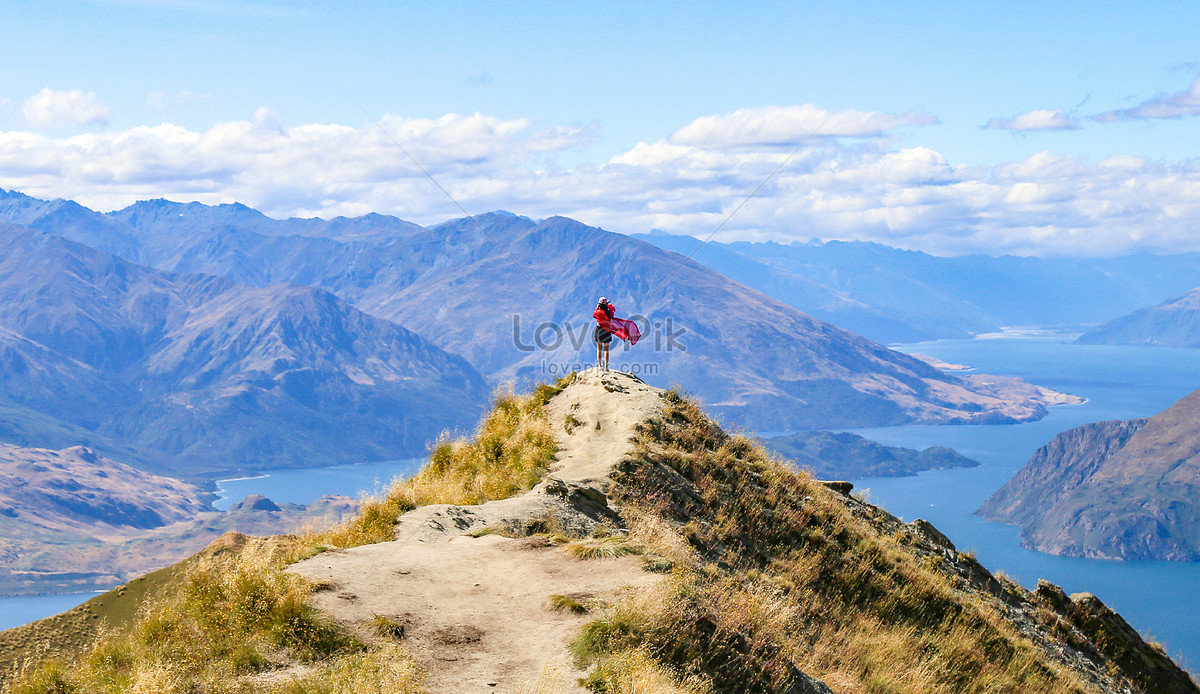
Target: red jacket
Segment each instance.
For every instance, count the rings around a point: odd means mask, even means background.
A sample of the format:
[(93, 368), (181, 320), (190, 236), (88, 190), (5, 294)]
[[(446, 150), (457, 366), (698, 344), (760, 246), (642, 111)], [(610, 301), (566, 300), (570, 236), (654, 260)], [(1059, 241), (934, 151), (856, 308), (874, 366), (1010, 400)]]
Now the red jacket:
[(632, 346), (640, 339), (640, 331), (635, 323), (630, 320), (615, 318), (615, 306), (610, 302), (604, 307), (598, 306), (593, 313), (593, 317), (597, 322), (599, 326), (623, 340), (628, 340)]

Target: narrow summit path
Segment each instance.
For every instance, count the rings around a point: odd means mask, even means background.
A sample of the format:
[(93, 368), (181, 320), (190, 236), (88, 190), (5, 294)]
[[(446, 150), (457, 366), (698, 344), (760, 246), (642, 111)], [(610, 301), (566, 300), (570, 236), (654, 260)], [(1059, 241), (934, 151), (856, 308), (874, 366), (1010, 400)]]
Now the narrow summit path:
[(611, 470), (629, 452), (636, 425), (660, 411), (663, 392), (628, 374), (591, 370), (583, 372), (546, 406), (558, 445), (557, 460), (542, 483), (525, 495), (475, 506), (427, 505), (403, 515), (397, 525), (397, 540), (318, 555), (289, 569), (311, 580), (330, 582), (335, 588), (315, 595), (318, 608), (357, 631), (368, 642), (379, 639), (373, 628), (375, 614), (404, 625), (404, 642), (427, 673), (426, 690), (431, 693), (518, 692), (531, 686), (548, 668), (558, 672), (558, 688), (583, 692), (574, 682), (584, 674), (574, 666), (567, 648), (586, 616), (549, 608), (550, 595), (570, 595), (576, 599), (611, 598), (623, 588), (647, 586), (660, 578), (643, 570), (639, 557), (578, 560), (540, 537), (510, 538), (495, 534), (472, 537), (469, 531), (488, 526), (525, 526), (549, 513), (582, 530), (615, 515), (607, 501)]

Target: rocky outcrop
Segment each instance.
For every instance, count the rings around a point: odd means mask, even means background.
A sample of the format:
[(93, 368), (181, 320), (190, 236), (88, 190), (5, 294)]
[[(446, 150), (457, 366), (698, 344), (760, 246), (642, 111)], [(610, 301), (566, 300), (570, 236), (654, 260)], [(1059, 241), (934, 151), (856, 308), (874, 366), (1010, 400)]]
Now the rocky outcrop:
[(1107, 658), (1133, 676), (1136, 681), (1151, 684), (1155, 691), (1192, 691), (1196, 685), (1187, 674), (1164, 657), (1161, 646), (1147, 642), (1118, 614), (1106, 606), (1100, 599), (1089, 593), (1079, 593), (1067, 596), (1061, 587), (1041, 578), (1032, 596), (1040, 610), (1039, 618), (1044, 622), (1051, 622), (1069, 644), (1090, 656)]
[(978, 511), (986, 518), (1019, 526), (1026, 546), (1048, 553), (1096, 558), (1200, 561), (1200, 394), (1198, 390), (1151, 419), (1092, 423), (1060, 434), (1036, 452), (1024, 468), (990, 498)]

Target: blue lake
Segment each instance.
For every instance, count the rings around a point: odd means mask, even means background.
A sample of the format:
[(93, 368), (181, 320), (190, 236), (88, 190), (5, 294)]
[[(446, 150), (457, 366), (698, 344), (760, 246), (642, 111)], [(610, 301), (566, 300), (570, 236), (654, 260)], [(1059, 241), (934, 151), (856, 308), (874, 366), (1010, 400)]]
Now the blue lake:
[(24, 597), (0, 597), (0, 630), (9, 629), (69, 610), (99, 594), (95, 592), (88, 592)]
[(1022, 549), (1017, 528), (984, 521), (973, 512), (1028, 461), (1033, 452), (1060, 432), (1087, 422), (1153, 416), (1200, 386), (1200, 350), (1072, 345), (1069, 334), (1037, 333), (988, 339), (942, 341), (894, 346), (902, 351), (924, 353), (947, 362), (969, 365), (984, 373), (1023, 376), (1034, 383), (1088, 398), (1084, 405), (1053, 407), (1045, 419), (1028, 424), (993, 426), (906, 426), (852, 430), (879, 443), (916, 448), (946, 445), (982, 463), (977, 468), (931, 471), (912, 477), (855, 480), (856, 489), (869, 489), (870, 500), (906, 520), (922, 517), (941, 529), (963, 551), (973, 550), (981, 562), (993, 571), (1001, 570), (1031, 589), (1041, 577), (1061, 585), (1068, 592), (1090, 592), (1104, 600), (1144, 635), (1159, 640), (1182, 665), (1200, 669), (1200, 634), (1195, 617), (1200, 613), (1200, 563), (1108, 561), (1059, 557)]
[(226, 510), (233, 504), (252, 494), (259, 494), (279, 503), (306, 504), (323, 495), (332, 494), (359, 497), (385, 490), (396, 477), (410, 476), (418, 470), (424, 458), (408, 459), (317, 468), (268, 470), (246, 477), (218, 481), (215, 508)]

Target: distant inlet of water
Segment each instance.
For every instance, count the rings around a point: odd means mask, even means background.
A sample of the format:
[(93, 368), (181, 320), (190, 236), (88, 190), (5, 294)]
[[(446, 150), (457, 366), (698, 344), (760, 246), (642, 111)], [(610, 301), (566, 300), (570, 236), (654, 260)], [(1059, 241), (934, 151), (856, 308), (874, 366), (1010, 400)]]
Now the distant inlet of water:
[(395, 478), (410, 476), (420, 469), (423, 458), (405, 459), (314, 468), (266, 470), (241, 477), (217, 480), (217, 499), (213, 505), (220, 510), (226, 510), (232, 505), (252, 494), (262, 495), (278, 503), (308, 504), (321, 496), (330, 494), (357, 497), (385, 490)]

